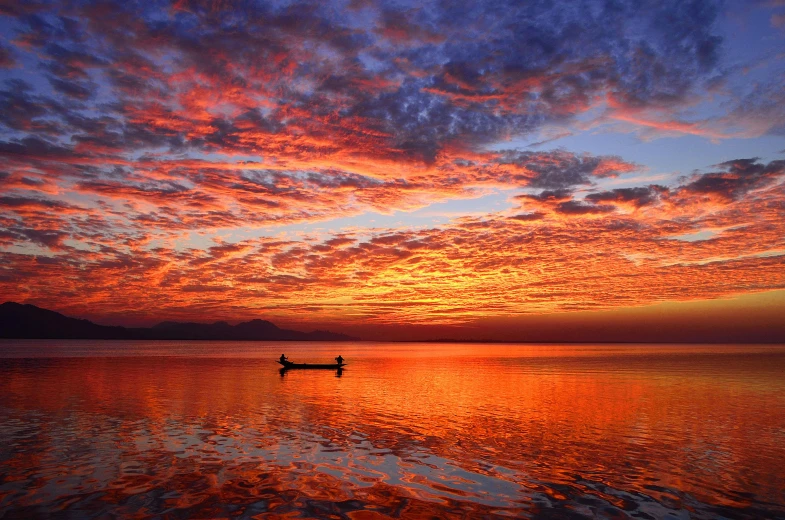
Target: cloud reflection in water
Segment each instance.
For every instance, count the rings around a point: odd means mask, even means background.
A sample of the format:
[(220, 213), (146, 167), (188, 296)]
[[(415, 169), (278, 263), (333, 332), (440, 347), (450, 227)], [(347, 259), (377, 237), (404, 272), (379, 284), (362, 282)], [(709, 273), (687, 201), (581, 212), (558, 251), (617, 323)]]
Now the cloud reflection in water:
[[(120, 515), (127, 517), (252, 517), (258, 514), (324, 516), (342, 518), (502, 515), (536, 518), (598, 516), (626, 518), (693, 517), (752, 518), (785, 514), (778, 470), (785, 461), (779, 449), (785, 425), (782, 373), (785, 357), (782, 347), (722, 347), (714, 353), (704, 347), (576, 347), (412, 346), (381, 350), (372, 345), (353, 348), (350, 366), (339, 379), (330, 371), (289, 372), (282, 379), (265, 350), (281, 347), (260, 347), (260, 359), (228, 357), (112, 357), (5, 359), (2, 367), (0, 421), (0, 511), (7, 518)], [(293, 357), (328, 357), (333, 346), (322, 346)]]

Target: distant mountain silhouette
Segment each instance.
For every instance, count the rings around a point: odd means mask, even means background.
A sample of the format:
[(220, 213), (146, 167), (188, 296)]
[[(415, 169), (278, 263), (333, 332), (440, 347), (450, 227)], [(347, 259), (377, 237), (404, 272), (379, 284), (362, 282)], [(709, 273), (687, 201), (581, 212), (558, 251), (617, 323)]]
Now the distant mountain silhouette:
[(199, 323), (163, 322), (156, 325), (149, 329), (131, 329), (142, 332), (149, 339), (200, 339), (223, 340), (279, 340), (288, 341), (292, 340), (307, 341), (350, 341), (360, 339), (346, 335), (325, 331), (304, 332), (282, 329), (268, 321), (259, 319), (255, 319), (247, 322), (243, 322), (233, 326), (223, 321), (207, 324)]
[(268, 321), (256, 319), (233, 326), (225, 322), (221, 321), (210, 324), (198, 323), (162, 322), (150, 328), (129, 328), (118, 326), (102, 326), (87, 320), (68, 317), (56, 312), (32, 305), (7, 302), (0, 305), (0, 338), (59, 339), (138, 339), (161, 340), (216, 340), (291, 341), (355, 341), (359, 339), (347, 335), (325, 331), (302, 332), (282, 329)]
[(71, 318), (56, 312), (31, 305), (24, 305), (12, 302), (7, 302), (0, 305), (0, 337), (7, 338), (28, 338), (123, 339), (132, 338), (130, 331), (122, 327), (112, 327), (97, 325), (87, 320)]

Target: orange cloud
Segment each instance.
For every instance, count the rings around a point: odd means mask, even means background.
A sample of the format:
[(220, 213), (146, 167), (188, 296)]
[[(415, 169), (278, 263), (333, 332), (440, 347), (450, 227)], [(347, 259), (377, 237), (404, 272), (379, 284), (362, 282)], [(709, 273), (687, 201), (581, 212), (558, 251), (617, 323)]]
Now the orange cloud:
[[(485, 318), (637, 306), (666, 301), (699, 300), (785, 288), (785, 249), (782, 245), (783, 225), (777, 201), (783, 196), (783, 184), (776, 184), (738, 199), (726, 199), (709, 212), (704, 204), (690, 206), (673, 219), (671, 209), (689, 199), (698, 179), (677, 188), (600, 193), (579, 205), (608, 208), (596, 213), (566, 210), (564, 204), (575, 201), (567, 194), (542, 195), (538, 213), (516, 215), (490, 214), (483, 218), (463, 218), (439, 227), (416, 230), (359, 230), (317, 240), (306, 237), (297, 240), (255, 239), (218, 243), (203, 249), (181, 249), (172, 244), (155, 246), (156, 228), (145, 232), (128, 230), (130, 240), (122, 243), (117, 229), (102, 229), (98, 221), (93, 233), (68, 238), (99, 246), (86, 251), (60, 242), (46, 256), (4, 252), (0, 288), (4, 298), (52, 305), (78, 315), (99, 307), (106, 316), (156, 316), (173, 319), (207, 315), (213, 318), (235, 319), (262, 315), (285, 322), (295, 320), (306, 310), (313, 321), (342, 327), (376, 322), (383, 325), (464, 324)], [(674, 238), (706, 227), (721, 229), (713, 238), (689, 242)], [(66, 229), (74, 217), (65, 211), (51, 223), (37, 230)], [(47, 209), (29, 201), (18, 201), (29, 219)], [(774, 171), (771, 166), (762, 166), (760, 172)], [(629, 204), (640, 209), (629, 213)]]

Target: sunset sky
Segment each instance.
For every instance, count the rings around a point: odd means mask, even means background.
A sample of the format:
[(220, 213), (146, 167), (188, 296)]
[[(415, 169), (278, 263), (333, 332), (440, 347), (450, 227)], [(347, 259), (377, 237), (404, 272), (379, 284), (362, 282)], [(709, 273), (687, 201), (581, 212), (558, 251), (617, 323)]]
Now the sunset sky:
[(785, 0), (427, 1), (264, 2), (240, 1), (2, 2), (0, 24), (0, 300), (29, 303), (104, 324), (149, 325), (166, 319), (197, 321), (268, 319), (281, 326), (353, 333), (369, 339), (562, 339), (721, 340), (729, 334), (758, 341), (785, 336)]

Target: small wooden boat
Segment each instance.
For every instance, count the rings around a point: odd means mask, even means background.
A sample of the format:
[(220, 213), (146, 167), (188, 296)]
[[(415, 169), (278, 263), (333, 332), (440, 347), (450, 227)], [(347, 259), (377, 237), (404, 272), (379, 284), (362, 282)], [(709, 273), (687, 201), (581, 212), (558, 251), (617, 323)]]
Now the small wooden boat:
[(299, 363), (295, 363), (288, 361), (281, 362), (280, 360), (277, 360), (278, 363), (282, 365), (284, 369), (330, 369), (335, 370), (340, 369), (346, 366), (346, 363), (319, 364)]

